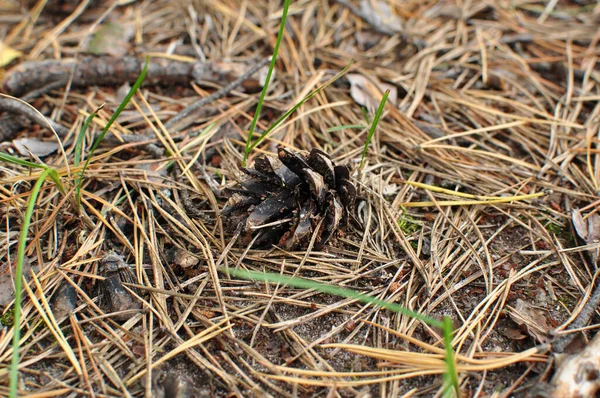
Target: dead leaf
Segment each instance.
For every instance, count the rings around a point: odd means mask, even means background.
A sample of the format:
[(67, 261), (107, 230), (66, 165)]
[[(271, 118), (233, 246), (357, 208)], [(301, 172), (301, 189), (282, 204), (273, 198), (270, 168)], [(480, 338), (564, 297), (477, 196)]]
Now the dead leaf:
[(387, 1), (379, 0), (378, 1), (372, 0), (362, 0), (360, 3), (360, 10), (365, 19), (371, 24), (377, 27), (379, 31), (388, 33), (390, 34), (401, 33), (403, 29), (401, 19), (391, 10)]
[(594, 213), (588, 217), (588, 237), (589, 243), (596, 243), (600, 241), (600, 217), (598, 213)]
[(130, 45), (129, 42), (135, 33), (135, 27), (133, 23), (124, 24), (113, 22), (108, 22), (101, 26), (88, 44), (88, 51), (93, 54), (108, 54), (116, 57), (123, 56), (129, 53), (130, 49)]
[(577, 353), (562, 360), (551, 381), (550, 388), (551, 396), (565, 398), (595, 397), (600, 389), (600, 378), (597, 377), (600, 372), (600, 333), (597, 333), (593, 340), (582, 350)]
[(118, 88), (115, 94), (115, 103), (117, 104), (121, 104), (125, 99), (127, 95), (131, 89), (129, 82), (126, 82)]
[(174, 262), (182, 268), (186, 268), (194, 266), (199, 263), (199, 259), (184, 249), (178, 248), (174, 255), (175, 259)]
[[(269, 67), (270, 66), (265, 66), (257, 71), (257, 73), (253, 76), (257, 76), (258, 78), (259, 83), (261, 87), (264, 87), (267, 78)], [(270, 77), (269, 84), (273, 83), (275, 79), (276, 75), (276, 71), (274, 68)]]
[(7, 65), (15, 59), (21, 56), (22, 54), (23, 53), (5, 44), (1, 41), (0, 42), (0, 67), (6, 66)]
[(355, 33), (354, 37), (355, 37), (357, 43), (361, 49), (367, 50), (382, 42), (382, 34), (376, 32), (370, 31), (360, 31)]
[[(13, 279), (15, 270), (13, 268), (12, 273), (9, 270), (5, 269), (0, 277), (0, 306), (4, 307), (10, 303), (13, 299), (15, 295), (14, 288)], [(22, 273), (27, 279), (30, 275), (31, 265), (26, 258), (23, 263)], [(14, 267), (14, 261), (13, 264)]]
[[(600, 242), (600, 216), (596, 213), (589, 214), (585, 220), (578, 209), (574, 209), (572, 212), (572, 222), (579, 237), (588, 245)], [(599, 250), (598, 248), (589, 250), (591, 254), (594, 264), (598, 265)]]
[(526, 338), (527, 336), (522, 333), (519, 329), (513, 328), (500, 328), (499, 330), (500, 334), (501, 334), (508, 338), (512, 340), (521, 340)]
[(587, 222), (584, 221), (580, 211), (578, 210), (580, 209), (573, 209), (572, 212), (572, 221), (576, 231), (580, 238), (587, 242), (588, 232)]
[(58, 150), (59, 144), (53, 141), (43, 141), (33, 138), (23, 138), (19, 139), (16, 139), (12, 141), (15, 148), (22, 156), (29, 156), (31, 154), (37, 157), (44, 157), (49, 155), (53, 153)]
[(402, 187), (394, 183), (387, 183), (389, 184), (385, 184), (382, 190), (382, 195), (387, 196), (385, 197), (395, 195), (399, 192)]
[(543, 344), (550, 342), (550, 332), (552, 329), (548, 324), (543, 312), (529, 303), (521, 299), (517, 299), (515, 308), (509, 311), (509, 315), (516, 324), (520, 326), (525, 326), (527, 333)]
[(371, 112), (373, 112), (377, 109), (385, 91), (390, 89), (390, 93), (388, 97), (388, 102), (395, 104), (397, 101), (397, 88), (393, 85), (381, 82), (377, 80), (373, 82), (360, 74), (349, 74), (346, 76), (351, 86), (351, 96), (358, 104), (365, 107)]

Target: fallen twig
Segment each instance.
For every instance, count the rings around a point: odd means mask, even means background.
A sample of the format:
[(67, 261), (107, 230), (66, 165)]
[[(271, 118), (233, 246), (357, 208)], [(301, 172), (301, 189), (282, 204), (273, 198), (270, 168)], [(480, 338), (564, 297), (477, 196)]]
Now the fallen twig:
[[(214, 93), (195, 102), (186, 107), (164, 124), (164, 127), (172, 134), (179, 132), (183, 130), (193, 123), (192, 117), (198, 109), (211, 103), (225, 96), (238, 87), (246, 80), (270, 61), (267, 57), (253, 66), (246, 72), (237, 79)], [(121, 136), (123, 140), (128, 143), (149, 140), (155, 138), (149, 127), (143, 133), (125, 136)], [(157, 144), (148, 144), (141, 147), (150, 153), (155, 157), (161, 156), (163, 151)]]
[(26, 123), (26, 121), (22, 120), (6, 115), (0, 118), (0, 142), (8, 141), (11, 140)]
[[(590, 298), (571, 325), (570, 329), (575, 330), (585, 327), (589, 322), (592, 316), (600, 304), (600, 284), (597, 278)], [(554, 353), (563, 353), (565, 349), (575, 337), (577, 333), (569, 333), (558, 338), (552, 345), (552, 349)]]
[(247, 79), (268, 63), (270, 59), (266, 58), (257, 63), (237, 79), (221, 89), (212, 94), (197, 101), (189, 105), (178, 113), (177, 115), (173, 117), (165, 124), (165, 128), (175, 132), (180, 131), (189, 126), (190, 121), (185, 119), (193, 115), (194, 111), (204, 106), (225, 96), (238, 87)]
[[(0, 97), (0, 112), (4, 112), (11, 113), (23, 116), (35, 123), (39, 124), (43, 126), (51, 125), (54, 130), (61, 136), (63, 136), (67, 134), (69, 130), (63, 126), (52, 120), (44, 117), (39, 113), (34, 111), (33, 109), (19, 101), (18, 100), (6, 97)], [(10, 139), (15, 132), (14, 129), (20, 127), (20, 123), (17, 127), (17, 122), (16, 122), (8, 126), (0, 127), (0, 142)]]
[[(115, 58), (111, 57), (86, 57), (80, 60), (30, 62), (20, 65), (9, 72), (4, 81), (4, 90), (14, 95), (20, 95), (27, 92), (26, 98), (33, 98), (66, 83), (72, 73), (72, 85), (81, 87), (94, 84), (117, 85), (136, 78), (142, 65), (142, 60), (134, 57)], [(156, 59), (150, 64), (147, 81), (161, 84), (187, 82), (191, 79), (200, 79), (205, 72), (208, 64)], [(253, 66), (241, 76), (218, 91), (191, 104), (165, 123), (165, 127), (173, 133), (179, 132), (194, 122), (190, 119), (198, 109), (225, 96), (237, 88), (247, 79), (268, 63), (269, 59), (265, 58)], [(23, 114), (33, 121), (39, 123), (39, 116), (25, 106), (9, 105), (4, 106), (0, 102), (0, 110)], [(122, 136), (124, 142), (129, 143), (150, 140), (155, 137), (147, 128), (143, 133), (129, 136)], [(0, 130), (0, 138), (7, 139), (17, 131), (21, 124), (13, 123)], [(160, 156), (163, 152), (156, 144), (147, 144), (142, 147), (155, 156)], [(63, 135), (69, 130), (51, 121), (58, 134)], [(42, 88), (28, 92), (28, 88), (44, 84)], [(33, 114), (38, 119), (33, 119)]]
[[(77, 59), (30, 62), (21, 64), (10, 70), (4, 79), (3, 90), (11, 95), (20, 96), (34, 89), (51, 84), (66, 83), (72, 75), (71, 86), (82, 87), (94, 85), (119, 85), (129, 81), (135, 81), (143, 67), (144, 59), (140, 57), (93, 57), (89, 56)], [(191, 79), (200, 80), (209, 66), (208, 64), (201, 62), (194, 63), (157, 58), (153, 58), (148, 70), (148, 77), (144, 84), (170, 84), (187, 83)]]

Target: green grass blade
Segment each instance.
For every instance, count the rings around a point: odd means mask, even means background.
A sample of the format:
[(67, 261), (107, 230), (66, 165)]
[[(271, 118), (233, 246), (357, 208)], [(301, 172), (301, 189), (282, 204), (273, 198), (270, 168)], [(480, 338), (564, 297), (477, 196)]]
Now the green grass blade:
[(28, 161), (0, 152), (0, 161), (20, 165), (27, 167), (34, 168), (39, 168), (43, 169), (48, 172), (48, 176), (55, 182), (59, 189), (62, 194), (65, 194), (65, 191), (59, 176), (57, 172), (53, 169), (44, 164), (39, 164)]
[(296, 104), (282, 116), (270, 127), (264, 132), (261, 135), (250, 147), (248, 153), (261, 143), (263, 139), (275, 129), (302, 105), (328, 86), (345, 74), (348, 70), (352, 64), (352, 60), (344, 69), (335, 76), (326, 82), (310, 93)]
[(370, 120), (369, 115), (367, 109), (363, 106), (361, 106), (361, 109), (364, 117), (368, 125), (369, 124), (371, 123)]
[(59, 190), (63, 195), (67, 193), (66, 192), (63, 186), (59, 175), (57, 171), (53, 169), (49, 168), (48, 167), (49, 172), (49, 176), (55, 183), (59, 189)]
[(363, 129), (367, 127), (368, 126), (360, 125), (343, 125), (339, 126), (335, 126), (327, 129), (327, 132), (334, 132), (346, 129)]
[(2, 161), (13, 164), (20, 165), (32, 168), (39, 168), (46, 169), (49, 167), (48, 166), (41, 164), (39, 164), (28, 161), (0, 152), (0, 161)]
[(103, 104), (86, 118), (86, 120), (79, 133), (76, 141), (74, 153), (74, 165), (75, 167), (79, 166), (82, 157), (83, 145), (83, 140), (87, 131), (92, 120), (104, 106)]
[(279, 274), (243, 270), (239, 269), (224, 268), (219, 271), (238, 277), (249, 280), (253, 280), (276, 283), (293, 286), (297, 288), (313, 289), (325, 293), (347, 298), (358, 300), (364, 303), (376, 305), (381, 307), (401, 314), (406, 315), (424, 322), (435, 328), (443, 329), (444, 324), (440, 321), (415, 312), (397, 304), (388, 302), (374, 297), (357, 292), (353, 290), (332, 285), (324, 284), (310, 280), (301, 278), (284, 276)]
[(83, 183), (83, 176), (96, 149), (98, 148), (107, 132), (134, 95), (145, 79), (148, 70), (149, 60), (147, 56), (142, 72), (132, 87), (108, 122), (98, 137), (90, 150), (90, 152), (82, 169), (77, 182), (76, 193), (77, 203), (80, 203), (81, 193), (81, 187)]
[(388, 97), (390, 92), (388, 89), (384, 94), (375, 115), (366, 139), (364, 147), (361, 158), (360, 167), (362, 169), (364, 164), (364, 160), (370, 143), (382, 114)]
[(15, 287), (14, 321), (13, 325), (14, 331), (12, 346), (13, 348), (10, 372), (10, 377), (9, 398), (17, 398), (18, 371), (19, 359), (20, 326), (21, 306), (22, 277), (22, 272), (28, 231), (32, 216), (40, 189), (46, 178), (53, 171), (47, 167), (39, 176), (31, 192), (27, 205), (26, 211), (21, 229), (18, 245), (17, 260), (14, 283)]
[(285, 0), (280, 27), (273, 54), (266, 78), (257, 106), (248, 134), (245, 147), (242, 165), (245, 166), (249, 154), (252, 149), (251, 144), (254, 131), (256, 127), (268, 88), (277, 58), (278, 53), (285, 29), (290, 0)]
[(353, 299), (369, 304), (375, 305), (419, 320), (441, 330), (443, 334), (446, 352), (446, 356), (445, 360), (447, 368), (444, 377), (444, 395), (450, 397), (454, 391), (457, 397), (460, 397), (460, 391), (457, 371), (452, 346), (452, 322), (450, 318), (446, 317), (441, 321), (435, 319), (410, 310), (400, 305), (357, 292), (353, 290), (332, 285), (324, 284), (310, 280), (301, 278), (284, 276), (276, 273), (268, 273), (228, 268), (222, 268), (218, 271), (237, 277), (248, 280), (252, 280), (275, 283), (292, 286), (297, 288), (312, 289), (324, 293), (346, 298)]
[[(461, 396), (457, 368), (452, 347), (452, 320), (448, 317), (444, 317), (443, 322), (443, 328), (442, 328), (446, 353), (445, 363), (447, 368), (444, 377), (444, 395), (448, 397), (454, 396), (459, 397)], [(452, 393), (454, 390), (455, 394)]]

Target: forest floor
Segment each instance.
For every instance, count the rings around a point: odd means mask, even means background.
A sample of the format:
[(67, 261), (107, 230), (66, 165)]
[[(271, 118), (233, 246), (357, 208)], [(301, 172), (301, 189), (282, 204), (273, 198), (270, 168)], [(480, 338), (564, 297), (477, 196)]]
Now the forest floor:
[[(349, 70), (302, 105), (250, 152), (249, 165), (259, 156), (276, 153), (279, 145), (295, 151), (321, 149), (336, 163), (347, 166), (358, 192), (346, 225), (322, 248), (288, 249), (279, 244), (258, 248), (223, 226), (223, 189), (240, 180), (245, 144), (280, 28), (283, 2), (239, 0), (140, 1), (0, 0), (0, 127), (0, 152), (57, 170), (64, 192), (49, 178), (42, 184), (26, 237), (18, 387), (20, 396), (111, 397), (368, 397), (441, 396), (445, 370), (442, 331), (416, 318), (352, 299), (288, 285), (245, 280), (222, 271), (227, 267), (280, 274), (352, 289), (438, 319), (449, 317), (462, 396), (505, 397), (550, 392), (556, 353), (575, 353), (587, 344), (600, 324), (595, 293), (600, 227), (600, 70), (598, 66), (600, 7), (593, 1), (292, 0), (274, 74), (260, 114), (255, 138), (302, 99), (349, 66)], [(40, 169), (4, 161), (0, 165), (0, 396), (7, 396), (13, 344), (14, 276), (21, 227)], [(91, 147), (141, 72), (146, 55), (150, 57), (148, 76), (92, 155)], [(77, 158), (76, 139), (92, 112), (97, 111), (82, 140), (84, 161), (89, 159), (78, 202), (76, 188), (83, 163)], [(361, 166), (361, 158), (372, 120), (385, 90), (391, 92)], [(193, 110), (185, 107), (207, 97)]]

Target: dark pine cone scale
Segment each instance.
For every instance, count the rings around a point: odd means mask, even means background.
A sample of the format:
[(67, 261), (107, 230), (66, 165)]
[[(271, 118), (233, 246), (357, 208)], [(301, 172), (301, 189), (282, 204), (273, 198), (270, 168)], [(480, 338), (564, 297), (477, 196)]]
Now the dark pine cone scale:
[(315, 248), (321, 248), (334, 234), (337, 230), (347, 224), (350, 209), (356, 199), (356, 188), (350, 180), (350, 172), (346, 166), (334, 165), (330, 157), (323, 151), (314, 148), (311, 152), (297, 153), (280, 146), (278, 150), (278, 158), (263, 155), (255, 160), (253, 168), (241, 168), (248, 177), (232, 188), (226, 189), (230, 198), (220, 214), (229, 230), (240, 228), (246, 241), (256, 237), (255, 245), (262, 246), (277, 244), (287, 249), (306, 248), (316, 230)]

